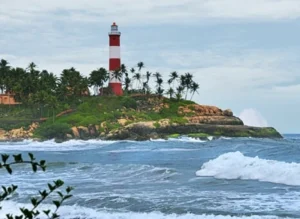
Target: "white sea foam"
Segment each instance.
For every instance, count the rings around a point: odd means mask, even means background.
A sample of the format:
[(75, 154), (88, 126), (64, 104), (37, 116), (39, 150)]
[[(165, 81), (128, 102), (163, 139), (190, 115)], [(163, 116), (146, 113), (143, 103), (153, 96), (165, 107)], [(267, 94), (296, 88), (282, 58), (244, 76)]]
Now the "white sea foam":
[[(201, 215), (189, 214), (191, 213), (179, 215), (175, 214), (163, 214), (159, 212), (142, 213), (128, 212), (117, 213), (97, 210), (90, 208), (82, 207), (74, 205), (76, 206), (63, 206), (59, 209), (58, 213), (61, 217), (59, 218), (66, 219), (118, 219), (178, 219), (200, 219), (198, 218), (205, 219), (278, 219), (281, 217), (273, 216), (259, 216), (257, 215), (247, 216), (208, 215), (203, 214)], [(0, 218), (6, 218), (5, 214), (9, 213), (16, 214), (20, 214), (19, 207), (31, 207), (27, 203), (26, 205), (9, 201), (6, 202), (2, 203), (3, 210), (0, 211)], [(40, 210), (49, 209), (53, 210), (55, 208), (51, 205), (42, 205)], [(48, 218), (44, 216), (40, 216), (41, 219)]]
[(249, 108), (251, 109), (246, 109), (241, 112), (239, 116), (239, 117), (244, 123), (246, 125), (260, 127), (266, 127), (268, 126), (268, 122), (266, 120), (261, 114), (260, 112), (255, 109)]
[(3, 151), (25, 151), (23, 150), (30, 151), (60, 151), (81, 150), (86, 150), (98, 148), (107, 145), (115, 143), (117, 141), (106, 141), (98, 140), (94, 139), (96, 140), (71, 140), (60, 143), (57, 143), (53, 140), (43, 141), (43, 142), (31, 140), (26, 140), (19, 142), (1, 142), (0, 145), (0, 152)]
[(250, 157), (244, 156), (241, 152), (237, 151), (237, 152), (226, 153), (222, 155), (217, 158), (204, 163), (200, 170), (196, 172), (196, 176), (206, 176), (218, 178), (223, 179), (233, 179), (256, 180), (282, 184), (300, 186), (300, 163), (288, 163), (280, 161), (272, 160), (261, 159), (258, 157)]
[(180, 142), (196, 142), (205, 143), (206, 141), (190, 137), (182, 136), (183, 137), (175, 138), (169, 138), (168, 140), (162, 139), (150, 139), (150, 141), (157, 142), (165, 142), (169, 141)]

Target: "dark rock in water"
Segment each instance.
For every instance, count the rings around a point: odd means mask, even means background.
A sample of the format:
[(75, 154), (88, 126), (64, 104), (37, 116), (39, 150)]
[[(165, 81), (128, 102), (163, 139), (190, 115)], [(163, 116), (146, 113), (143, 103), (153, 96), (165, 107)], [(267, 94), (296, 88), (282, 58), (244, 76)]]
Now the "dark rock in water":
[(227, 137), (244, 137), (267, 138), (283, 138), (275, 129), (270, 127), (264, 128), (253, 127), (241, 125), (221, 125), (199, 124), (170, 125), (162, 127), (154, 127), (146, 123), (136, 123), (131, 125), (112, 132), (104, 139), (113, 140), (113, 139), (124, 140), (128, 140), (126, 139), (135, 140), (144, 140), (156, 138), (166, 138), (170, 135), (175, 133), (179, 133), (180, 135), (184, 135), (197, 134), (202, 134), (206, 136), (214, 136), (218, 137), (222, 136)]

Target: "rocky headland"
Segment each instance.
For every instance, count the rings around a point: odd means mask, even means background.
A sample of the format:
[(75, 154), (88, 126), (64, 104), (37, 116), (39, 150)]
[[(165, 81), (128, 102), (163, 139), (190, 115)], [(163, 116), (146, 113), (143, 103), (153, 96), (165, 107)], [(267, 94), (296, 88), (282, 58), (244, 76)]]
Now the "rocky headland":
[[(4, 141), (8, 141), (34, 138), (43, 140), (53, 138), (58, 140), (98, 138), (108, 140), (145, 140), (161, 138), (175, 138), (184, 135), (196, 138), (206, 139), (211, 136), (215, 138), (222, 137), (245, 137), (268, 138), (282, 138), (279, 132), (270, 127), (262, 128), (245, 126), (241, 119), (233, 115), (232, 110), (222, 110), (218, 107), (201, 105), (190, 101), (183, 101), (179, 102), (173, 101), (167, 98), (161, 98), (154, 96), (136, 96), (128, 98), (114, 98), (115, 103), (109, 108), (102, 102), (93, 102), (90, 106), (94, 112), (93, 118), (83, 123), (86, 119), (91, 117), (87, 109), (83, 107), (78, 107), (78, 109), (66, 110), (67, 113), (59, 113), (53, 121), (34, 122), (27, 127), (22, 127), (9, 130), (0, 129), (0, 140)], [(83, 121), (78, 121), (74, 122), (76, 118)]]

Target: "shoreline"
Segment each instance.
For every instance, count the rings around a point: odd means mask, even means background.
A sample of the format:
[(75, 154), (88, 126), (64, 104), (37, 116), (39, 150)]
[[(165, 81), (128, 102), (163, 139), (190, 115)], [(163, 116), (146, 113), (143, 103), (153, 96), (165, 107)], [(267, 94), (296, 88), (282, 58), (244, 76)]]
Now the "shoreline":
[(83, 132), (79, 131), (79, 136), (75, 137), (70, 134), (63, 139), (59, 138), (46, 139), (27, 137), (20, 137), (16, 138), (12, 137), (1, 138), (0, 142), (21, 142), (26, 140), (39, 142), (43, 142), (53, 140), (57, 143), (62, 143), (71, 140), (81, 140), (86, 141), (91, 140), (114, 141), (124, 141), (128, 140), (133, 141), (145, 141), (163, 139), (161, 140), (178, 139), (183, 137), (187, 137), (206, 141), (210, 140), (214, 140), (222, 138), (246, 138), (269, 139), (283, 139), (284, 137), (275, 129), (271, 127), (264, 127), (264, 128), (239, 125), (219, 125), (197, 124), (172, 125), (156, 128), (150, 127), (148, 123), (139, 122), (113, 131), (107, 134), (101, 134), (97, 136), (89, 136), (87, 132)]

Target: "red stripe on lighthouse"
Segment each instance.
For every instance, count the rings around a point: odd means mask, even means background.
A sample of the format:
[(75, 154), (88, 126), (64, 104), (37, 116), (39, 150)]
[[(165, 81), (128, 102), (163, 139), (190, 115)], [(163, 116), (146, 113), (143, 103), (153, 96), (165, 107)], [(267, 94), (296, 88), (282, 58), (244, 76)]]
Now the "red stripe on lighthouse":
[(119, 69), (121, 65), (121, 60), (119, 59), (110, 59), (109, 62), (109, 70), (112, 71)]
[(120, 46), (120, 36), (113, 35), (111, 36), (110, 37), (110, 46)]
[(111, 31), (109, 34), (109, 46), (110, 44), (109, 53), (109, 62), (110, 80), (109, 85), (115, 95), (121, 95), (123, 94), (122, 85), (122, 81), (114, 77), (113, 72), (116, 70), (120, 69), (121, 65), (120, 45), (120, 37), (121, 33), (119, 32), (118, 31), (118, 27), (114, 22), (111, 27)]

